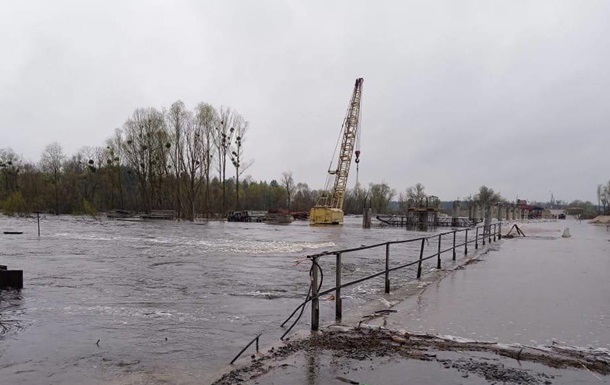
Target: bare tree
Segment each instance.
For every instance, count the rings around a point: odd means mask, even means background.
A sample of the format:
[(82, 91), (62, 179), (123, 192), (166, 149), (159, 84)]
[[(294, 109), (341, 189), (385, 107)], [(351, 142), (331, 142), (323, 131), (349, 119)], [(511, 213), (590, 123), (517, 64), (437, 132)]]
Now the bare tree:
[(416, 183), (415, 185), (407, 188), (404, 193), (399, 193), (399, 206), (402, 211), (406, 211), (409, 207), (414, 206), (423, 206), (427, 196), (425, 192), (425, 186), (420, 183)]
[(203, 177), (205, 180), (205, 211), (208, 218), (211, 211), (210, 198), (210, 177), (211, 165), (215, 150), (214, 143), (214, 134), (219, 122), (219, 118), (215, 109), (211, 104), (201, 103), (196, 107), (195, 116), (195, 123), (200, 136), (201, 145), (200, 146), (202, 167), (201, 168)]
[(604, 193), (605, 186), (601, 184), (600, 183), (597, 187), (598, 208), (598, 212), (604, 211), (606, 211), (602, 209), (602, 203), (601, 205), (602, 199), (602, 197)]
[(287, 201), (287, 207), (290, 211), (292, 198), (294, 196), (296, 189), (296, 188), (292, 173), (291, 171), (287, 171), (282, 174), (282, 177), (281, 181), (282, 185), (286, 191)]
[[(6, 193), (9, 194), (17, 190), (17, 181), (20, 170), (20, 166), (21, 162), (20, 158), (11, 148), (7, 148), (5, 149), (0, 149), (0, 174), (3, 180)], [(2, 197), (0, 194), (0, 200)]]
[(125, 155), (126, 161), (129, 165), (131, 170), (135, 172), (138, 179), (143, 204), (148, 212), (156, 203), (163, 178), (167, 172), (168, 164), (167, 159), (168, 153), (171, 148), (170, 138), (165, 129), (163, 113), (153, 108), (136, 109), (124, 125), (125, 139), (123, 150)]
[[(223, 214), (227, 209), (226, 184), (226, 171), (227, 157), (229, 156), (236, 170), (236, 188), (239, 184), (238, 177), (252, 164), (241, 164), (242, 150), (242, 145), (244, 141), (244, 137), (248, 127), (247, 123), (242, 116), (229, 108), (221, 107), (220, 112), (220, 121), (215, 131), (215, 139), (218, 156), (218, 162), (219, 178), (222, 184), (222, 208)], [(238, 199), (238, 190), (236, 192)]]
[(202, 171), (205, 155), (203, 149), (204, 141), (202, 140), (203, 132), (202, 126), (197, 123), (190, 113), (185, 116), (185, 120), (183, 136), (184, 140), (183, 146), (184, 150), (182, 157), (182, 168), (186, 177), (188, 182), (187, 191), (187, 197), (189, 205), (189, 211), (188, 218), (193, 221), (196, 215), (195, 210), (195, 206), (196, 198), (201, 186), (203, 180), (202, 175)]
[(602, 205), (604, 214), (610, 214), (610, 181), (608, 181), (608, 183), (604, 186), (602, 185), (600, 197), (601, 205)]
[(105, 156), (103, 149), (99, 147), (84, 146), (76, 152), (72, 159), (73, 168), (82, 178), (82, 197), (91, 203), (94, 201), (96, 192), (100, 182), (100, 179), (98, 171), (103, 165)]
[(370, 198), (371, 204), (371, 208), (374, 213), (384, 213), (388, 210), (390, 201), (391, 201), (395, 194), (395, 190), (388, 185), (384, 182), (379, 184), (375, 184), (371, 183), (369, 187)]
[(494, 192), (494, 190), (483, 185), (479, 188), (479, 193), (474, 196), (474, 201), (476, 201), (479, 205), (484, 206), (492, 205), (503, 201), (503, 199), (499, 193)]
[(239, 176), (251, 166), (252, 161), (243, 163), (243, 149), (242, 145), (245, 140), (245, 135), (248, 129), (248, 122), (244, 121), (243, 117), (238, 114), (234, 114), (233, 125), (230, 129), (231, 134), (231, 138), (233, 138), (233, 142), (231, 146), (231, 153), (230, 155), (231, 161), (236, 171), (236, 209), (239, 210)]
[[(119, 128), (115, 129), (113, 137), (106, 141), (106, 155), (107, 157), (106, 162), (107, 166), (112, 166), (116, 168), (116, 174), (115, 178), (117, 185), (116, 185), (119, 195), (120, 208), (123, 209), (125, 205), (124, 200), (122, 180), (122, 172), (121, 167), (123, 155), (123, 151), (124, 143), (121, 130)], [(113, 198), (111, 198), (112, 202)]]
[(176, 181), (175, 186), (175, 193), (176, 211), (179, 218), (181, 215), (181, 192), (182, 174), (185, 170), (185, 164), (183, 160), (184, 132), (190, 123), (191, 117), (189, 112), (187, 111), (183, 102), (179, 100), (172, 104), (166, 116), (167, 122), (167, 126), (172, 135), (173, 149), (171, 153), (172, 163)]
[(226, 213), (227, 208), (226, 199), (226, 165), (227, 157), (232, 139), (231, 135), (235, 132), (230, 130), (233, 124), (234, 115), (230, 108), (221, 107), (220, 112), (220, 121), (215, 131), (215, 140), (218, 156), (218, 163), (219, 179), (222, 185), (222, 214)]
[(55, 207), (55, 214), (59, 215), (59, 182), (62, 168), (65, 157), (61, 146), (58, 142), (54, 142), (46, 146), (42, 154), (40, 163), (43, 170), (51, 175), (54, 187)]
[(291, 203), (294, 210), (299, 211), (307, 211), (315, 205), (315, 197), (309, 187), (306, 183), (297, 183), (295, 189), (295, 193), (293, 199)]
[(407, 197), (416, 201), (417, 202), (423, 201), (426, 197), (425, 191), (425, 187), (422, 183), (417, 183), (413, 186), (408, 188), (406, 192), (407, 192)]

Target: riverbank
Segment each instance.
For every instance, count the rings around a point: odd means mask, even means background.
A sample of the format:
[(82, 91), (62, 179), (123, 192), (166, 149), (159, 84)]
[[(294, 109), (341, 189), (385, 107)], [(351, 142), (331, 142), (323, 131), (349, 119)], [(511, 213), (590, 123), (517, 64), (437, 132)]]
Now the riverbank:
[(590, 223), (595, 224), (603, 225), (607, 225), (610, 224), (610, 215), (600, 215), (591, 220)]
[[(610, 271), (608, 234), (602, 228), (572, 220), (552, 222), (519, 224), (526, 237), (504, 240), (501, 246), (457, 266), (447, 267), (434, 283), (425, 284), (423, 289), (399, 302), (391, 298), (383, 298), (391, 306), (377, 317), (344, 320), (344, 328), (328, 328), (323, 332), (285, 346), (278, 357), (276, 348), (223, 378), (218, 384), (246, 383), (267, 384), (319, 384), (364, 383), (402, 384), (408, 382), (426, 384), (540, 383), (544, 384), (597, 383), (605, 381), (610, 365), (610, 316), (604, 304), (610, 296), (610, 286), (605, 278)], [(561, 238), (564, 228), (569, 227), (572, 238)], [(384, 330), (382, 334), (361, 334), (371, 329)], [(376, 307), (383, 301), (373, 301)]]

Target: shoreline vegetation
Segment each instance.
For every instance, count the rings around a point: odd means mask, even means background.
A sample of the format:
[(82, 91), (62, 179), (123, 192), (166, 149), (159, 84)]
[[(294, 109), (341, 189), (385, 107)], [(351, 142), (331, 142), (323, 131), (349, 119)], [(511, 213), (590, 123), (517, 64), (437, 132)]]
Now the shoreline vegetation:
[[(246, 173), (255, 160), (247, 158), (249, 123), (240, 113), (229, 107), (216, 107), (203, 101), (190, 110), (179, 99), (167, 108), (137, 108), (113, 134), (100, 146), (84, 146), (71, 155), (65, 153), (61, 144), (54, 142), (45, 147), (38, 162), (26, 160), (11, 148), (0, 148), (0, 211), (7, 215), (37, 212), (60, 214), (91, 215), (116, 209), (147, 213), (153, 210), (175, 210), (177, 218), (192, 220), (199, 217), (225, 216), (229, 211), (283, 209), (294, 211), (310, 211), (324, 190), (310, 188), (306, 183), (298, 182), (290, 170), (278, 170), (278, 178), (270, 181), (258, 180)], [(358, 183), (346, 191), (343, 209), (346, 214), (362, 214), (366, 206), (376, 214), (403, 213), (408, 206), (429, 196), (423, 184), (417, 183), (403, 191), (398, 191), (382, 181), (365, 186)], [(610, 213), (610, 181), (605, 185), (597, 185), (597, 204), (576, 200), (570, 203), (551, 199), (547, 206), (551, 208), (576, 207), (584, 218), (592, 218), (599, 214)], [(507, 200), (486, 186), (481, 186), (478, 192), (460, 200), (466, 203), (491, 204)], [(545, 203), (529, 202), (540, 205)]]
[(592, 219), (592, 220), (589, 222), (593, 224), (606, 225), (610, 224), (610, 215), (601, 215)]

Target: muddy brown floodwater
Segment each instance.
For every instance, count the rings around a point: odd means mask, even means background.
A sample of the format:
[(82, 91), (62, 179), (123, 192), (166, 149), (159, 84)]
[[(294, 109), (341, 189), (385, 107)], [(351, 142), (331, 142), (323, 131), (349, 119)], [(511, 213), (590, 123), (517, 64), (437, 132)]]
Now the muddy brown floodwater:
[[(23, 235), (0, 235), (0, 264), (24, 271), (24, 290), (0, 292), (0, 377), (1, 384), (157, 384), (200, 384), (207, 375), (228, 363), (237, 352), (259, 332), (262, 346), (275, 341), (283, 332), (279, 325), (304, 298), (309, 284), (309, 266), (303, 259), (307, 254), (344, 247), (414, 237), (419, 234), (399, 229), (361, 229), (361, 218), (347, 218), (344, 227), (315, 228), (302, 221), (287, 226), (247, 223), (127, 222), (71, 217), (46, 216), (41, 219), (41, 238), (37, 238), (36, 219), (0, 217), (1, 231), (23, 231)], [(383, 269), (383, 249), (377, 253), (355, 254), (345, 259), (345, 277), (360, 277)], [(345, 292), (344, 305), (347, 311), (372, 298), (383, 290), (383, 281), (366, 282)], [(396, 249), (395, 265), (418, 256), (407, 247)], [(322, 261), (323, 269), (331, 271), (331, 262)], [(414, 276), (396, 277), (397, 284)], [(305, 318), (296, 328), (308, 328)], [(332, 319), (332, 313), (327, 312), (322, 321)], [(325, 288), (332, 283), (327, 278)]]

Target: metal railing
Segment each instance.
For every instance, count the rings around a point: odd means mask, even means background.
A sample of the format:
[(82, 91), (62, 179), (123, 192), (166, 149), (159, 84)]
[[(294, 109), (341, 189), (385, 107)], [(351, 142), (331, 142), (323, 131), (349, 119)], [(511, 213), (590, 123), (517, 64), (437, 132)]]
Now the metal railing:
[[(320, 311), (319, 300), (321, 296), (335, 292), (335, 322), (340, 322), (342, 318), (342, 304), (341, 289), (384, 275), (385, 293), (389, 294), (391, 289), (390, 280), (390, 272), (417, 265), (417, 279), (421, 279), (423, 262), (437, 257), (436, 266), (437, 270), (442, 268), (442, 254), (451, 252), (451, 258), (455, 262), (458, 249), (464, 246), (464, 255), (468, 255), (468, 246), (474, 243), (475, 250), (479, 248), (479, 242), (483, 244), (494, 242), (502, 238), (501, 231), (502, 222), (492, 224), (475, 227), (444, 232), (430, 236), (421, 237), (397, 241), (390, 241), (376, 244), (321, 253), (307, 256), (312, 262), (312, 266), (309, 271), (310, 277), (310, 284), (306, 298), (280, 326), (284, 327), (289, 320), (298, 313), (297, 318), (281, 337), (282, 341), (296, 324), (303, 314), (306, 305), (310, 302), (312, 303), (311, 316), (311, 331), (319, 331), (319, 323)], [(385, 270), (342, 284), (342, 259), (345, 254), (366, 250), (376, 249), (377, 248), (385, 248)], [(391, 245), (415, 243), (420, 241), (419, 256), (417, 260), (397, 266), (390, 267)], [(335, 287), (326, 290), (320, 291), (322, 284), (320, 277), (322, 270), (319, 264), (319, 258), (335, 255)], [(436, 252), (424, 257), (424, 251), (426, 244), (431, 239), (438, 239)], [(261, 333), (254, 338), (232, 360), (231, 365), (254, 343), (256, 343), (256, 351), (259, 351), (259, 340)], [(451, 239), (451, 246), (443, 249), (442, 245), (443, 237)], [(464, 241), (458, 244), (456, 236), (464, 232)], [(469, 239), (469, 233), (475, 232), (474, 238)]]
[(256, 353), (259, 353), (259, 339), (262, 334), (263, 333), (260, 333), (246, 345), (232, 360), (230, 363), (231, 366), (246, 350), (249, 347), (254, 343), (255, 343)]
[[(475, 250), (479, 248), (479, 241), (484, 245), (501, 239), (501, 223), (494, 223), (486, 226), (484, 225), (472, 228), (449, 231), (429, 236), (397, 241), (392, 241), (353, 248), (344, 249), (330, 252), (325, 252), (307, 256), (312, 262), (312, 267), (310, 271), (310, 294), (300, 306), (305, 306), (310, 300), (312, 305), (311, 312), (311, 330), (316, 332), (319, 328), (320, 307), (319, 302), (320, 297), (334, 292), (335, 300), (335, 321), (340, 322), (342, 318), (342, 304), (341, 289), (384, 275), (385, 293), (390, 293), (390, 272), (417, 265), (417, 279), (421, 279), (423, 262), (437, 257), (436, 268), (442, 269), (442, 254), (451, 253), (452, 261), (456, 260), (458, 248), (464, 247), (464, 255), (468, 255), (468, 245), (474, 243)], [(385, 247), (385, 270), (345, 283), (342, 283), (342, 259), (344, 254)], [(417, 260), (390, 268), (391, 245), (413, 243), (420, 242), (419, 258)], [(320, 292), (319, 272), (321, 275), (321, 269), (319, 263), (320, 258), (326, 257), (335, 255), (335, 287)], [(432, 239), (438, 239), (437, 250), (432, 255), (424, 256), (425, 244)], [(457, 244), (456, 241), (458, 233), (464, 233), (464, 242)], [(443, 237), (452, 242), (449, 247), (442, 249)], [(468, 235), (474, 231), (474, 239), (469, 239)]]

